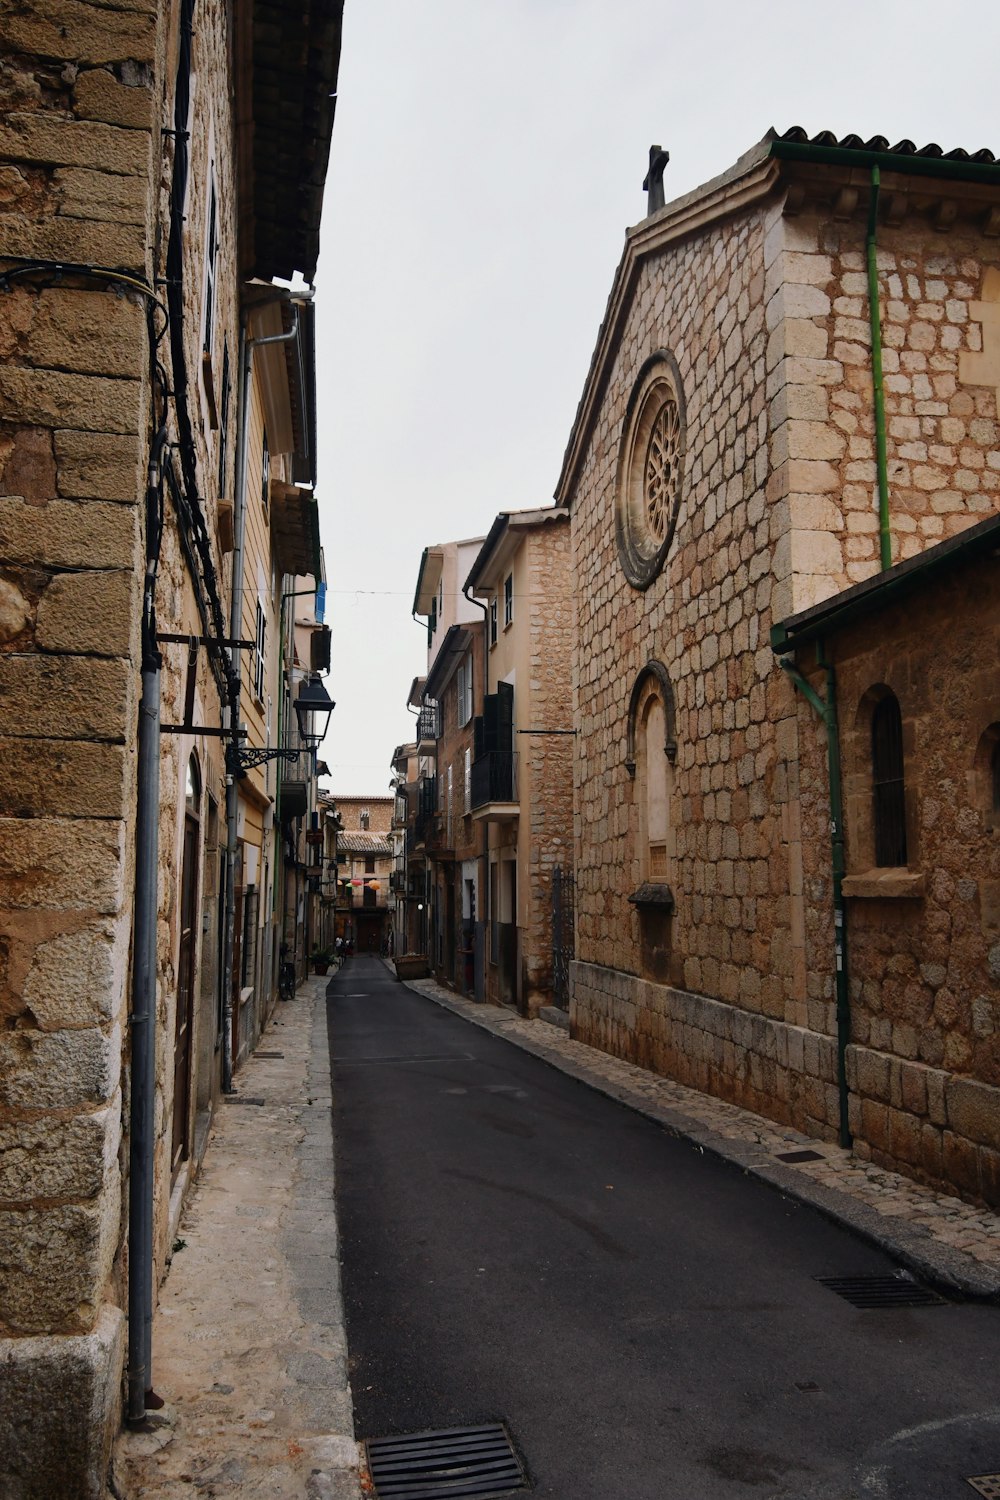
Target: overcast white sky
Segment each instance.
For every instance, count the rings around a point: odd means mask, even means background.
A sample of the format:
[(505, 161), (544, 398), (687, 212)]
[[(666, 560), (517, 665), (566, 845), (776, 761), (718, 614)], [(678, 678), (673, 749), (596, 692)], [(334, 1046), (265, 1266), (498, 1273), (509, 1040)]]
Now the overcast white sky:
[(317, 283), (320, 501), (334, 651), (330, 687), (338, 706), (323, 748), (334, 793), (386, 793), (392, 747), (413, 735), (405, 703), (411, 679), (426, 668), (425, 638), (410, 614), (421, 550), (434, 542), (483, 534), (499, 510), (549, 503), (627, 226), (645, 216), (644, 178), (649, 144), (659, 141), (672, 153), (664, 184), (668, 201), (726, 168), (773, 125), (938, 143), (1000, 149), (996, 110), (997, 13), (993, 5), (919, 0), (681, 4), (650, 0), (346, 0), (343, 50)]

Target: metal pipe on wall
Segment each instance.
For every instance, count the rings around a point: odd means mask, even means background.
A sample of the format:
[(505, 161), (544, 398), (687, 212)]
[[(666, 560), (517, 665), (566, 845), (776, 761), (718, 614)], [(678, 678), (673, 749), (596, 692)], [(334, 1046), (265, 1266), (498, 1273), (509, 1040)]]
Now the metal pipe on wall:
[(131, 1012), (130, 1131), (128, 1307), (129, 1344), (128, 1367), (128, 1419), (136, 1422), (143, 1418), (152, 1381), (153, 1241), (154, 1160), (155, 1138), (154, 1105), (155, 1096), (158, 852), (160, 773), (160, 666), (155, 652), (143, 665), (138, 740), (136, 856)]

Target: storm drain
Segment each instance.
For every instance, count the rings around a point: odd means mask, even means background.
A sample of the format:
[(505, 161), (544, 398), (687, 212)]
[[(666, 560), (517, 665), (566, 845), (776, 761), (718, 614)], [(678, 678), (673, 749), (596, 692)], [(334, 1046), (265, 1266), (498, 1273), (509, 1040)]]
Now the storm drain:
[(986, 1500), (1000, 1500), (1000, 1473), (968, 1478), (967, 1483), (980, 1495)]
[(870, 1275), (846, 1277), (816, 1277), (817, 1281), (860, 1309), (905, 1308), (948, 1305), (943, 1298), (905, 1273), (889, 1275)]
[(804, 1149), (781, 1154), (778, 1154), (776, 1159), (783, 1162), (794, 1163), (823, 1160), (823, 1154), (810, 1149)]
[(430, 1431), (366, 1441), (365, 1448), (370, 1473), (378, 1500), (457, 1500), (461, 1497), (476, 1497), (480, 1500), (506, 1495), (526, 1488), (526, 1479), (505, 1427), (499, 1423)]
[(258, 1060), (269, 1060), (284, 1059), (285, 1054), (281, 1051), (258, 1051), (253, 1054), (254, 1058)]
[(266, 1100), (261, 1097), (246, 1096), (234, 1093), (225, 1097), (227, 1103), (232, 1104), (263, 1106), (266, 1104)]

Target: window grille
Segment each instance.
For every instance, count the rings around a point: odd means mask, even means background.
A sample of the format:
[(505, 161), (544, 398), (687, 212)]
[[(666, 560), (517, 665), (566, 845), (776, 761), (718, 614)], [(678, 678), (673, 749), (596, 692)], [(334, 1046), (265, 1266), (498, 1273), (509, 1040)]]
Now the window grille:
[(907, 861), (901, 713), (895, 695), (889, 694), (878, 701), (872, 717), (872, 757), (875, 851), (875, 864), (879, 867), (905, 866)]

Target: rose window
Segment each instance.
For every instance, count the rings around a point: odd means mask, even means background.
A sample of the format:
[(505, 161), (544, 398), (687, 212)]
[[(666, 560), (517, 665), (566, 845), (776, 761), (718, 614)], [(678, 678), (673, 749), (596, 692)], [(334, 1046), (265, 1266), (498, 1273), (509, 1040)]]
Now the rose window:
[(659, 545), (666, 536), (676, 486), (677, 462), (681, 431), (677, 404), (669, 400), (661, 408), (655, 420), (646, 457), (644, 484), (645, 510), (651, 536)]
[(638, 589), (646, 589), (661, 570), (672, 541), (682, 494), (685, 429), (683, 389), (675, 360), (664, 352), (649, 361), (640, 375), (629, 402), (619, 460), (615, 524), (619, 555), (628, 580)]

